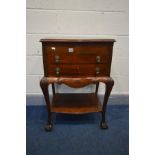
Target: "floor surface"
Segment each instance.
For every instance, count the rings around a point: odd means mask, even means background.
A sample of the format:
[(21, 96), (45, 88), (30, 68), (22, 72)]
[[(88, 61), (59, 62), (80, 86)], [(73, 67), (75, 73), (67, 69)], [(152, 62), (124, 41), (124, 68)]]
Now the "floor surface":
[(44, 126), (46, 123), (47, 114), (45, 106), (27, 106), (27, 132), (26, 136), (27, 142), (27, 155), (129, 155), (129, 128), (128, 105), (107, 105), (107, 121), (109, 126), (109, 130), (100, 130), (99, 126), (101, 118), (101, 114), (97, 113), (84, 115), (73, 115), (53, 114), (53, 121), (54, 127), (52, 132), (44, 132)]

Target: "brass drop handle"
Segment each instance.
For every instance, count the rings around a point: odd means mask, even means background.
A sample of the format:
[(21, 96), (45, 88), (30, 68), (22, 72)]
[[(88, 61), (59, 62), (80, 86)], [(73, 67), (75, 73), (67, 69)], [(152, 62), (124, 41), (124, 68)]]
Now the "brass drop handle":
[(101, 62), (101, 60), (100, 56), (96, 56), (96, 62), (99, 63)]
[(101, 62), (101, 60), (100, 56), (96, 56), (96, 62), (99, 63)]
[(60, 58), (57, 54), (55, 57), (55, 61), (56, 63), (60, 63)]
[(100, 68), (98, 67), (96, 67), (96, 75), (99, 75), (100, 73)]
[(60, 68), (58, 67), (57, 66), (55, 70), (56, 72), (57, 77), (60, 73)]

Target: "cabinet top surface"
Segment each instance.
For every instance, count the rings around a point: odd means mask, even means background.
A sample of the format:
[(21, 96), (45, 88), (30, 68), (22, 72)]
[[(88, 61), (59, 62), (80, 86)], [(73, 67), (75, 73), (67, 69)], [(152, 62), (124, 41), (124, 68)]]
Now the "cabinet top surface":
[(47, 38), (43, 39), (40, 39), (40, 42), (113, 42), (111, 43), (115, 42), (115, 39), (52, 39)]

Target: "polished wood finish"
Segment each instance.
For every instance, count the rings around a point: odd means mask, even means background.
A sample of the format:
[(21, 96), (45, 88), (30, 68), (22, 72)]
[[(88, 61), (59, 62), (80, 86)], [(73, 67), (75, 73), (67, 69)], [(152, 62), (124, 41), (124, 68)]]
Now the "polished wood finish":
[(98, 99), (97, 95), (95, 93), (91, 93), (77, 94), (73, 93), (71, 94), (57, 94), (53, 96), (52, 104), (51, 108), (51, 112), (63, 113), (70, 114), (82, 114), (94, 112), (100, 112), (102, 111), (102, 107), (101, 104)]
[[(101, 70), (99, 75), (104, 76), (110, 76), (111, 61), (112, 57), (112, 52), (113, 42), (85, 42), (87, 41), (79, 42), (58, 42), (54, 41), (56, 42), (44, 42), (42, 43), (43, 47), (43, 54), (44, 72), (45, 76), (54, 76), (56, 75), (55, 70), (58, 66), (61, 70), (59, 75), (63, 75), (61, 76), (67, 75), (67, 76), (71, 74), (76, 75), (85, 75), (87, 69), (88, 73), (87, 76), (93, 75), (91, 76), (95, 75), (93, 70), (98, 66), (100, 70)], [(69, 52), (69, 50), (73, 50), (73, 52)], [(65, 68), (66, 69), (61, 69), (61, 68)]]
[[(106, 107), (110, 93), (114, 84), (113, 80), (110, 76), (111, 63), (112, 59), (112, 55), (113, 43), (116, 41), (112, 39), (82, 39), (84, 40), (78, 39), (41, 39), (43, 52), (43, 56), (44, 76), (41, 80), (40, 83), (45, 99), (47, 107), (48, 115), (48, 122), (45, 128), (47, 131), (51, 131), (52, 127), (51, 118), (51, 114), (54, 112), (58, 113), (73, 114), (82, 114), (94, 112), (102, 112), (102, 118), (100, 126), (103, 130), (104, 129), (108, 128), (105, 117)], [(90, 84), (96, 84), (96, 88), (94, 93), (80, 94), (59, 94), (55, 92), (55, 83), (60, 84), (65, 84), (71, 87), (76, 88), (81, 88)], [(100, 103), (97, 95), (99, 86), (99, 82), (105, 83), (106, 87), (103, 105)], [(52, 86), (53, 96), (51, 104), (50, 102), (49, 97), (48, 87), (51, 83)]]
[[(58, 65), (51, 65), (50, 69), (49, 67), (47, 71), (48, 76), (66, 76), (64, 75), (69, 76), (69, 75), (71, 76), (75, 75), (88, 76), (108, 76), (109, 74), (109, 73), (107, 69), (106, 65), (96, 64), (98, 65), (94, 64), (80, 65), (71, 65), (62, 64)], [(56, 69), (59, 69), (59, 74), (57, 75)], [(99, 72), (97, 75), (97, 68), (99, 68)]]

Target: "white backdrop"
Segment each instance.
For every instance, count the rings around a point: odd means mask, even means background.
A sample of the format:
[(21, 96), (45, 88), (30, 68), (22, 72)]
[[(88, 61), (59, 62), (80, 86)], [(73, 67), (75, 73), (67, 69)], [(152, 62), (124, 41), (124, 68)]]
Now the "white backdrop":
[[(113, 38), (117, 40), (114, 46), (112, 66), (111, 75), (115, 80), (115, 84), (113, 89), (112, 94), (128, 94), (129, 88), (128, 84), (129, 78), (129, 69), (128, 65), (129, 57), (128, 37), (129, 39), (128, 26), (128, 0), (84, 0), (86, 1), (80, 0), (27, 0), (27, 7), (26, 11), (27, 15), (27, 32), (26, 37), (27, 37), (26, 70), (26, 80), (27, 84), (26, 89), (28, 95), (37, 94), (42, 94), (41, 90), (39, 86), (39, 82), (43, 74), (42, 53), (40, 39), (45, 37), (62, 38)], [(67, 86), (62, 85), (57, 87), (57, 91), (62, 92), (85, 92), (94, 90), (94, 86), (89, 86), (83, 89), (76, 90), (67, 87)], [(102, 83), (99, 88), (99, 92), (100, 94), (104, 93), (104, 86)]]

